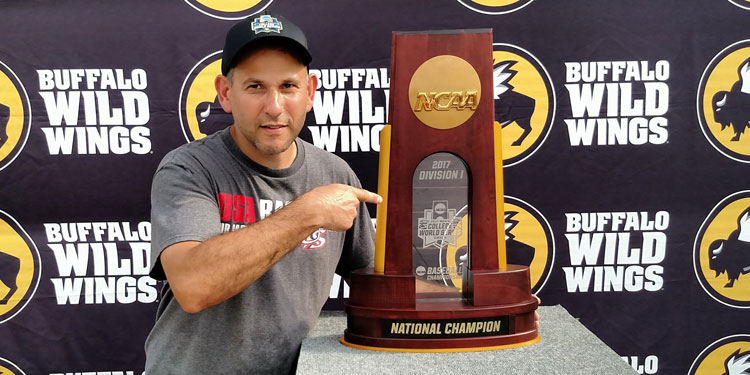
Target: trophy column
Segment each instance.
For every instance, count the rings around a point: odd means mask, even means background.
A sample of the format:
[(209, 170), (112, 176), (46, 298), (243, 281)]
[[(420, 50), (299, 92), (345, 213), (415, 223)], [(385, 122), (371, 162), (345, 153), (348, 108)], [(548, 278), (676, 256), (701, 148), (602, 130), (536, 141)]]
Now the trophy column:
[[(377, 350), (439, 351), (484, 350), (529, 344), (538, 341), (534, 318), (537, 301), (531, 294), (529, 268), (506, 263), (503, 216), (501, 129), (494, 121), (491, 30), (459, 30), (447, 32), (393, 33), (390, 106), (390, 124), (381, 131), (381, 155), (379, 177), (379, 192), (385, 199), (378, 208), (375, 268), (355, 271), (351, 276), (350, 299), (346, 306), (347, 326), (342, 343), (354, 347)], [(455, 236), (460, 225), (468, 250), (460, 267), (449, 278), (455, 281), (440, 288), (416, 278), (413, 260), (415, 173), (424, 172), (426, 163), (434, 164), (434, 173), (461, 173), (461, 178), (468, 187), (466, 217), (459, 222), (456, 218), (453, 198), (433, 199), (417, 227), (426, 243), (436, 243), (446, 247), (448, 231)], [(436, 239), (432, 230), (445, 233), (442, 239)], [(417, 285), (426, 287), (432, 293), (420, 293)], [(447, 169), (452, 164), (462, 163), (461, 168)]]

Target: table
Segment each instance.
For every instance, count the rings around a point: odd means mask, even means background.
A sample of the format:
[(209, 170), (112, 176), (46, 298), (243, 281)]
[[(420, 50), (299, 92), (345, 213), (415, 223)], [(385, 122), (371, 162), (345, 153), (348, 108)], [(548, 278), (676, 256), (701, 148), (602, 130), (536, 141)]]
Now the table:
[(297, 374), (354, 374), (358, 375), (381, 374), (454, 374), (458, 375), (483, 374), (637, 374), (634, 369), (561, 306), (540, 306), (538, 310), (541, 317), (540, 341), (535, 344), (518, 348), (490, 351), (447, 353), (396, 353), (353, 349), (340, 344), (339, 340), (346, 327), (346, 315), (342, 312), (322, 312), (317, 324), (303, 342)]

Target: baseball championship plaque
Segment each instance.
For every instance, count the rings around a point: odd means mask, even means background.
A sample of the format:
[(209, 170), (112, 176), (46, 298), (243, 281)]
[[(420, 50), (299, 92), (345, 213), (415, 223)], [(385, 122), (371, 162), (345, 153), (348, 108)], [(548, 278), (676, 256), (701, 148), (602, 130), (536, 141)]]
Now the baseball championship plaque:
[(531, 344), (539, 340), (533, 316), (538, 303), (531, 293), (529, 267), (506, 263), (501, 144), (501, 127), (494, 123), (494, 104), (491, 29), (414, 33), (398, 32), (393, 34), (391, 73), (390, 124), (381, 131), (379, 191), (384, 200), (378, 207), (375, 263), (374, 268), (355, 271), (350, 278), (350, 299), (346, 306), (347, 328), (341, 342), (346, 345), (362, 349), (408, 351), (444, 351), (489, 350)]

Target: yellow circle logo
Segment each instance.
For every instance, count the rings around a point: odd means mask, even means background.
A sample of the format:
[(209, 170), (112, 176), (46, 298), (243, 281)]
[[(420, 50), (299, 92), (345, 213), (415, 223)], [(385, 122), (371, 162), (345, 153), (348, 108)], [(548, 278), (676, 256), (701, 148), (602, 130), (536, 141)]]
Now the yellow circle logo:
[(481, 85), (478, 75), (473, 66), (463, 59), (452, 55), (440, 55), (425, 61), (415, 72), (411, 79), (409, 87), (409, 101), (413, 112), (418, 119), (427, 126), (437, 129), (447, 129), (454, 128), (463, 124), (473, 115), (480, 101)]
[(700, 353), (693, 363), (688, 373), (691, 375), (714, 375), (718, 374), (733, 375), (739, 375), (746, 374), (748, 369), (750, 369), (750, 335), (743, 334), (726, 337), (716, 341), (710, 345)]
[(750, 0), (729, 0), (732, 4), (741, 8), (748, 10), (750, 10)]
[(25, 89), (16, 75), (8, 66), (0, 61), (0, 171), (14, 161), (24, 147), (30, 133), (31, 119), (31, 111), (29, 99)]
[(552, 82), (546, 70), (536, 58), (527, 51), (519, 47), (507, 44), (495, 43), (493, 54), (493, 88), (496, 125), (502, 126), (502, 147), (503, 163), (505, 167), (517, 164), (533, 154), (547, 138), (553, 122), (556, 103)]
[(510, 13), (520, 9), (530, 4), (534, 0), (458, 0), (462, 5), (476, 12), (491, 15), (496, 15)]
[(239, 20), (262, 11), (270, 5), (273, 0), (185, 0), (186, 3), (203, 14), (216, 18), (226, 20)]
[(31, 300), (39, 284), (41, 271), (41, 264), (38, 250), (32, 240), (15, 219), (0, 210), (0, 323), (8, 321), (21, 311)]
[(696, 275), (702, 287), (712, 298), (725, 305), (741, 308), (750, 308), (750, 250), (750, 191), (743, 191), (731, 195), (720, 202), (711, 212), (705, 220), (696, 238), (694, 246), (694, 266)]
[(736, 161), (750, 163), (750, 132), (745, 132), (746, 128), (750, 127), (750, 40), (745, 40), (734, 44), (726, 48), (714, 57), (704, 72), (699, 85), (697, 97), (698, 116), (702, 132), (713, 147), (722, 154)]
[(223, 129), (232, 124), (233, 120), (230, 114), (224, 112), (219, 103), (214, 84), (215, 77), (221, 74), (221, 51), (216, 51), (203, 59), (195, 65), (186, 78), (181, 89), (179, 105), (180, 122), (184, 136), (188, 142), (199, 139)]
[[(529, 266), (530, 272), (532, 293), (538, 293), (544, 286), (550, 274), (555, 254), (552, 230), (547, 220), (533, 207), (524, 201), (510, 196), (504, 196), (504, 204), (505, 238), (507, 263)], [(456, 226), (457, 241), (455, 245), (449, 244), (441, 255), (441, 265), (456, 270), (462, 269), (462, 263), (467, 262), (468, 244), (468, 231), (461, 228), (469, 228), (468, 215), (465, 214), (466, 210), (461, 210), (464, 214), (459, 225)], [(449, 275), (451, 284), (460, 289), (462, 284), (461, 274), (456, 272)]]
[(18, 366), (11, 362), (1, 357), (0, 358), (0, 375), (26, 375)]

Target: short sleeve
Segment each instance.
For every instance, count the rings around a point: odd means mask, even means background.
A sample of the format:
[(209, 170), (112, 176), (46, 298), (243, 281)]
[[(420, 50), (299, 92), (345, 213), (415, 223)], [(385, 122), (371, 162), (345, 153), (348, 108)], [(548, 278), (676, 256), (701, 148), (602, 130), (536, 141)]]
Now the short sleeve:
[(159, 260), (160, 253), (167, 247), (178, 242), (189, 241), (204, 241), (220, 233), (219, 207), (213, 190), (211, 181), (206, 173), (198, 169), (176, 161), (168, 156), (162, 163), (154, 175), (151, 192), (151, 215), (152, 231), (151, 254), (151, 267), (150, 276), (156, 279), (162, 280), (166, 279)]
[[(352, 227), (346, 233), (342, 254), (335, 272), (343, 277), (347, 278), (353, 270), (366, 267), (372, 267), (374, 260), (374, 255), (375, 233), (371, 218), (366, 203), (362, 202), (359, 207), (357, 216)], [(351, 171), (353, 179), (350, 185), (361, 188), (361, 184)]]

